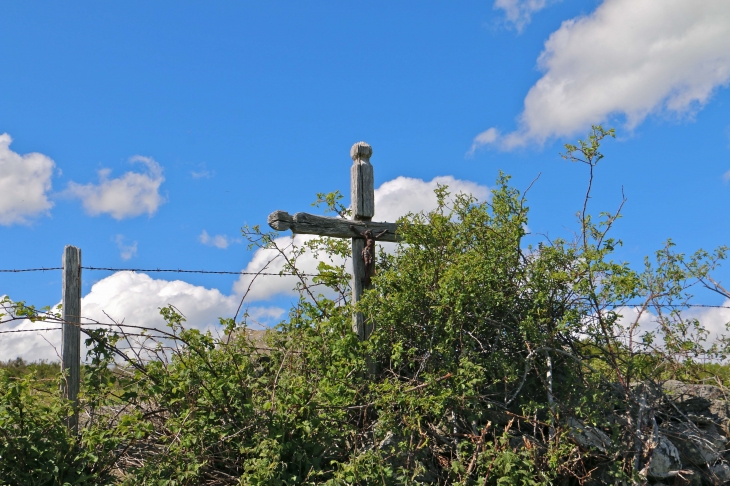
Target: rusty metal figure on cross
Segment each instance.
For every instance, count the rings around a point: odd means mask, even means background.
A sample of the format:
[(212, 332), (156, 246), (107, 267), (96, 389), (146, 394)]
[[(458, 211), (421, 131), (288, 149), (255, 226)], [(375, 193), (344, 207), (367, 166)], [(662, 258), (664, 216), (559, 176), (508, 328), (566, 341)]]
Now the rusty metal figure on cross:
[[(375, 241), (397, 242), (396, 223), (370, 221), (374, 215), (374, 183), (373, 168), (370, 162), (372, 147), (364, 142), (359, 142), (352, 146), (350, 153), (353, 163), (351, 170), (351, 198), (352, 220), (320, 216), (306, 213), (297, 213), (292, 216), (284, 211), (275, 211), (268, 216), (268, 223), (274, 229), (280, 231), (289, 229), (294, 233), (305, 234), (352, 239), (352, 303), (355, 304), (361, 300), (363, 290), (371, 286), (371, 279), (375, 271)], [(372, 331), (373, 323), (366, 323), (360, 311), (353, 314), (353, 329), (362, 340), (367, 339)]]
[[(351, 225), (350, 227), (354, 233), (365, 240), (365, 244), (361, 253), (361, 257), (364, 263), (365, 271), (363, 278), (363, 285), (368, 288), (371, 284), (371, 279), (375, 272), (375, 241), (386, 233), (387, 233), (387, 229), (376, 235), (373, 234), (372, 230), (368, 229), (361, 233), (355, 226)], [(352, 258), (355, 258), (354, 253)]]

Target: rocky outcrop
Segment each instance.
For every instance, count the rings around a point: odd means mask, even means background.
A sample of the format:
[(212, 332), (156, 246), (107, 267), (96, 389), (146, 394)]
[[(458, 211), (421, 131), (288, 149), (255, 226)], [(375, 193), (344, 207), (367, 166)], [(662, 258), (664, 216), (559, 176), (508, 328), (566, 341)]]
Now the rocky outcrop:
[(646, 476), (653, 479), (665, 479), (675, 476), (676, 472), (682, 469), (682, 464), (679, 452), (672, 442), (665, 435), (657, 434), (657, 436), (650, 441), (648, 445), (651, 450), (647, 464), (646, 471)]
[(662, 427), (664, 434), (671, 439), (679, 451), (683, 464), (698, 466), (707, 466), (715, 464), (721, 457), (727, 439), (719, 434), (714, 424), (697, 424), (692, 422), (676, 423), (671, 422)]
[[(723, 388), (711, 385), (693, 385), (670, 379), (651, 391), (645, 416), (653, 416), (659, 424), (646, 434), (648, 438), (644, 443), (645, 460), (642, 474), (653, 484), (677, 484), (730, 485), (730, 469), (728, 447), (730, 432), (730, 402)], [(646, 386), (647, 391), (653, 387)]]
[(717, 386), (709, 385), (693, 385), (674, 380), (669, 380), (662, 384), (662, 390), (669, 399), (676, 405), (677, 409), (688, 416), (695, 423), (712, 422), (728, 432), (728, 420), (730, 420), (730, 403), (723, 389)]
[(569, 437), (577, 444), (585, 449), (596, 449), (605, 453), (608, 448), (611, 444), (611, 439), (605, 433), (594, 427), (586, 425), (581, 421), (573, 417), (569, 417), (567, 421), (568, 431)]

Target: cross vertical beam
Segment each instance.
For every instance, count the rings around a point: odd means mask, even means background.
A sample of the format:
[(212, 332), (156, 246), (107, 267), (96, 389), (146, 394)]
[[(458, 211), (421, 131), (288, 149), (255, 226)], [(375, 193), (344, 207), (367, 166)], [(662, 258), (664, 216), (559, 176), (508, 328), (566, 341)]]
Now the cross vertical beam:
[[(373, 168), (369, 161), (372, 154), (372, 147), (364, 142), (357, 142), (351, 149), (350, 153), (353, 163), (351, 170), (351, 202), (352, 220), (369, 222), (374, 214), (374, 179)], [(352, 281), (352, 306), (356, 305), (361, 300), (363, 292), (366, 288), (366, 270), (364, 260), (361, 256), (365, 247), (365, 239), (352, 237), (352, 262), (353, 266)], [(353, 330), (361, 340), (367, 340), (373, 329), (372, 323), (366, 323), (361, 312), (354, 312), (353, 317)]]

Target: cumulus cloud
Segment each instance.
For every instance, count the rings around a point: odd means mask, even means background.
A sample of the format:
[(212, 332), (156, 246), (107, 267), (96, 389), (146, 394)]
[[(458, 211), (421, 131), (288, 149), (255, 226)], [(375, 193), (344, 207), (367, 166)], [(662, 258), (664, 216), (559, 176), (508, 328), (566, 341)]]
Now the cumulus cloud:
[[(625, 329), (622, 337), (627, 344), (630, 339), (635, 343), (639, 343), (644, 334), (650, 332), (655, 333), (655, 343), (661, 345), (663, 341), (659, 319), (655, 312), (651, 309), (639, 314), (639, 307), (622, 307), (615, 310), (621, 317), (618, 322)], [(688, 309), (681, 309), (681, 315), (684, 320), (696, 319), (708, 333), (708, 339), (710, 343), (724, 335), (729, 335), (726, 327), (730, 320), (730, 299), (726, 299), (719, 307), (692, 307)]]
[(130, 245), (125, 244), (125, 238), (122, 234), (116, 235), (114, 240), (117, 244), (118, 248), (120, 251), (120, 257), (125, 261), (130, 259), (137, 254), (137, 241), (135, 241)]
[[(234, 317), (241, 298), (235, 295), (228, 296), (215, 289), (210, 289), (177, 280), (171, 281), (153, 278), (145, 274), (132, 272), (118, 272), (94, 284), (81, 303), (82, 313), (86, 323), (94, 321), (109, 323), (110, 318), (125, 325), (169, 330), (159, 313), (161, 307), (172, 304), (184, 314), (187, 320), (186, 327), (202, 330), (220, 330), (218, 317)], [(0, 340), (0, 355), (9, 360), (18, 356), (28, 360), (57, 360), (61, 349), (61, 330), (32, 331), (56, 326), (41, 322), (32, 323), (28, 320), (1, 324), (2, 331), (15, 330), (31, 330), (31, 332), (5, 333)], [(247, 308), (249, 328), (264, 328), (276, 323), (284, 314), (285, 310), (277, 307), (254, 307)], [(127, 331), (135, 333), (140, 332), (128, 326)]]
[(437, 207), (437, 201), (434, 191), (439, 185), (448, 186), (450, 194), (455, 195), (460, 193), (471, 194), (479, 200), (486, 200), (489, 195), (489, 188), (471, 181), (456, 179), (452, 176), (437, 176), (430, 181), (400, 176), (395, 179), (385, 182), (375, 190), (375, 214), (372, 220), (379, 221), (394, 221), (410, 212), (430, 211)]
[(560, 28), (549, 37), (538, 59), (538, 68), (545, 73), (528, 92), (517, 130), (492, 139), (483, 133), (474, 138), (474, 148), (492, 143), (505, 151), (532, 143), (541, 144), (553, 137), (570, 136), (583, 132), (593, 124), (603, 123), (616, 117), (623, 119), (628, 130), (633, 129), (652, 113), (678, 117), (690, 117), (709, 101), (716, 88), (727, 86), (730, 81), (730, 3), (726, 0), (708, 0), (701, 2), (688, 2), (684, 0), (604, 0), (592, 14), (563, 22)]
[(620, 335), (627, 347), (631, 343), (636, 344), (640, 344), (644, 335), (649, 332), (654, 332), (658, 330), (657, 316), (648, 309), (640, 313), (641, 308), (635, 307), (620, 307), (613, 310), (621, 316), (617, 323), (622, 331)]
[(241, 241), (238, 239), (234, 239), (226, 235), (221, 234), (212, 236), (208, 234), (204, 229), (198, 238), (201, 243), (208, 246), (213, 246), (221, 249), (225, 249), (232, 243), (238, 243)]
[(218, 321), (218, 317), (232, 317), (238, 305), (238, 299), (233, 296), (226, 296), (216, 289), (209, 289), (178, 280), (155, 279), (145, 274), (125, 271), (116, 273), (94, 284), (89, 294), (82, 299), (82, 314), (86, 317), (105, 322), (110, 320), (105, 314), (118, 321), (137, 326), (154, 327), (164, 325), (158, 311), (160, 307), (170, 304), (175, 306), (186, 316), (189, 326), (201, 329), (213, 327)]
[(286, 312), (283, 308), (273, 306), (269, 307), (258, 307), (254, 306), (246, 309), (248, 327), (253, 328), (260, 328), (262, 329), (268, 327), (272, 324), (281, 320)]
[(726, 299), (719, 307), (713, 308), (694, 308), (689, 311), (684, 312), (685, 317), (695, 318), (710, 332), (710, 340), (723, 334), (728, 334), (726, 326), (730, 321), (730, 299)]
[(24, 224), (29, 222), (30, 218), (48, 213), (53, 204), (48, 198), (48, 194), (51, 189), (51, 179), (53, 175), (55, 164), (49, 157), (39, 153), (32, 153), (21, 155), (9, 149), (12, 139), (8, 133), (3, 133), (0, 137), (0, 225)]
[(492, 127), (477, 135), (474, 139), (471, 147), (467, 154), (468, 156), (472, 156), (479, 147), (493, 143), (499, 138), (500, 132), (496, 128)]
[(127, 172), (119, 178), (110, 179), (111, 169), (103, 169), (98, 172), (99, 178), (99, 184), (88, 183), (84, 185), (73, 182), (69, 183), (65, 194), (80, 199), (87, 213), (93, 216), (106, 213), (118, 220), (138, 216), (146, 212), (151, 217), (166, 200), (159, 192), (160, 186), (165, 180), (162, 174), (162, 168), (153, 158), (140, 156), (133, 156), (129, 162), (143, 164), (147, 170), (143, 172)]
[(503, 10), (505, 15), (505, 20), (510, 24), (516, 28), (518, 32), (522, 31), (526, 25), (530, 23), (532, 15), (546, 7), (549, 2), (546, 0), (496, 0), (494, 4), (494, 9)]
[[(61, 344), (61, 332), (58, 324), (40, 321), (33, 322), (26, 320), (12, 321), (12, 305), (12, 301), (7, 305), (3, 305), (0, 309), (0, 313), (6, 315), (0, 317), (0, 329), (3, 333), (0, 337), (0, 356), (5, 360), (20, 357), (29, 361), (43, 360), (56, 361), (60, 360)], [(0, 295), (0, 301), (6, 296)]]
[(191, 171), (190, 173), (192, 178), (195, 179), (203, 179), (201, 178), (207, 179), (211, 178), (215, 176), (215, 171), (202, 170), (200, 171)]
[[(374, 221), (394, 221), (410, 212), (428, 211), (437, 207), (437, 201), (434, 192), (438, 185), (447, 185), (451, 194), (468, 193), (484, 201), (489, 195), (489, 188), (470, 181), (460, 180), (450, 176), (441, 176), (429, 181), (414, 178), (400, 177), (384, 183), (375, 190), (375, 209)], [(247, 301), (265, 300), (283, 294), (292, 294), (292, 289), (297, 281), (296, 277), (270, 277), (262, 276), (253, 281), (254, 277), (250, 275), (242, 275), (234, 285), (234, 294), (242, 295), (248, 292)], [(284, 268), (285, 259), (277, 254), (276, 250), (266, 249), (259, 249), (254, 255), (244, 271), (249, 272), (279, 272)], [(285, 248), (285, 254), (289, 259), (293, 254), (292, 247), (301, 245), (314, 237), (303, 235), (295, 235), (294, 237), (284, 236), (276, 239), (275, 243), (281, 248)], [(308, 253), (298, 258), (298, 266), (303, 273), (315, 273), (319, 260)], [(380, 243), (387, 248), (393, 248), (393, 243)], [(342, 264), (342, 261), (332, 261), (332, 264)]]

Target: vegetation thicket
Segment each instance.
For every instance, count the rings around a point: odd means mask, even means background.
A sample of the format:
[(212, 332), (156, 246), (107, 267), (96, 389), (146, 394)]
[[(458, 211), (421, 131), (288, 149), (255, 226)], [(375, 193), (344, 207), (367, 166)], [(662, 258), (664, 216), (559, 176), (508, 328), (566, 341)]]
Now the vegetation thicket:
[[(373, 286), (356, 309), (375, 325), (371, 339), (361, 343), (352, 330), (349, 278), (344, 262), (349, 255), (349, 242), (325, 238), (310, 239), (301, 248), (280, 247), (273, 235), (252, 227), (244, 231), (254, 246), (272, 249), (287, 262), (283, 272), (302, 274), (297, 259), (311, 252), (319, 258), (318, 276), (298, 282), (299, 300), (280, 324), (261, 339), (246, 339), (246, 320), (221, 319), (225, 332), (222, 338), (184, 327), (184, 317), (171, 305), (160, 310), (169, 330), (133, 337), (127, 327), (88, 329), (89, 362), (84, 368), (78, 435), (64, 426), (73, 406), (60, 398), (58, 373), (51, 384), (40, 380), (42, 369), (16, 374), (8, 365), (0, 374), (0, 484), (253, 485), (459, 484), (468, 485), (597, 484), (636, 479), (645, 459), (641, 431), (641, 383), (669, 378), (696, 381), (722, 373), (727, 341), (712, 339), (699, 321), (684, 316), (696, 285), (729, 295), (710, 275), (727, 251), (676, 254), (670, 241), (638, 270), (611, 258), (620, 242), (609, 236), (621, 210), (592, 219), (586, 209), (602, 139), (614, 133), (595, 126), (587, 140), (568, 146), (564, 158), (589, 166), (589, 185), (575, 240), (547, 239), (533, 247), (525, 244), (528, 210), (524, 195), (509, 185), (509, 177), (500, 175), (488, 202), (437, 188), (438, 208), (428, 213), (407, 215), (398, 222), (401, 242), (393, 253), (379, 252)], [(593, 447), (575, 439), (576, 422), (611, 440)], [(347, 214), (336, 193), (317, 198), (330, 210)], [(640, 325), (648, 315), (655, 321), (650, 330)]]

